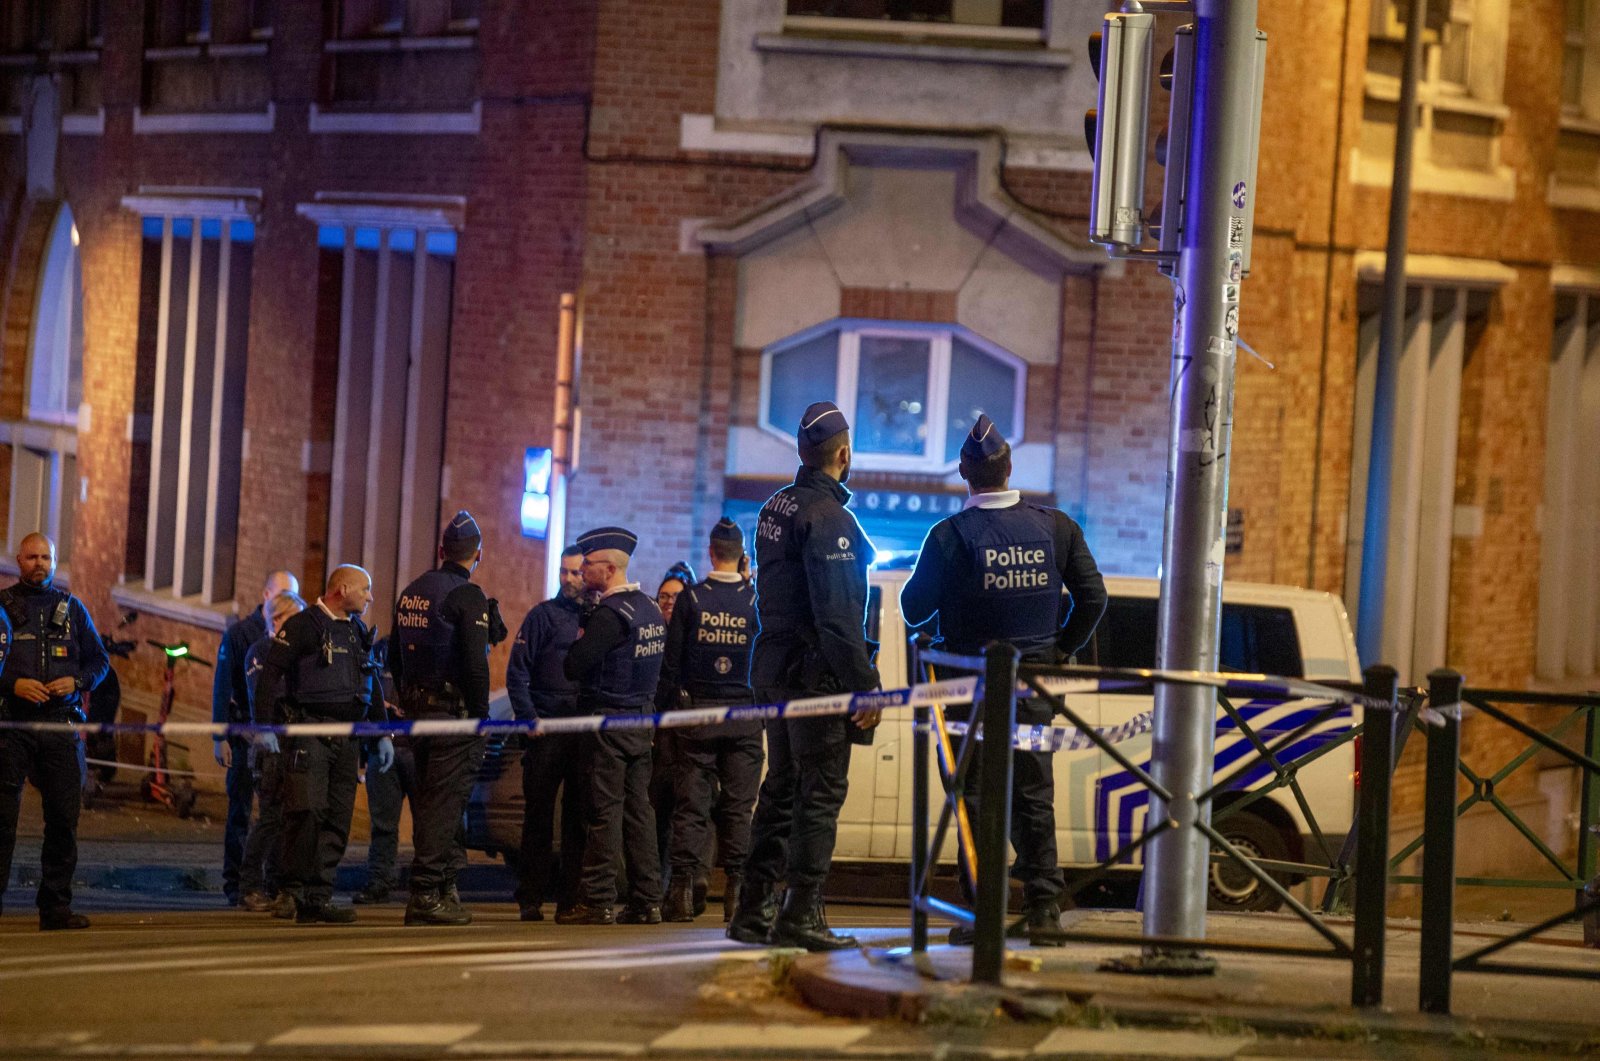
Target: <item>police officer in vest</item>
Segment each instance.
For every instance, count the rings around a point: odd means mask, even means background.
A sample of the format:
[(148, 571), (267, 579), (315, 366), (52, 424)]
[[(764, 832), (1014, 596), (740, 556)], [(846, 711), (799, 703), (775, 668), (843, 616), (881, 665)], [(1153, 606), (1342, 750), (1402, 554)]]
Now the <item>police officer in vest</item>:
[[(1012, 449), (988, 417), (980, 414), (960, 452), (959, 472), (970, 490), (963, 511), (936, 524), (927, 535), (913, 574), (902, 590), (901, 605), (907, 624), (918, 625), (938, 615), (938, 647), (964, 655), (979, 655), (988, 642), (1004, 640), (1018, 648), (1023, 661), (1054, 665), (1072, 656), (1087, 642), (1105, 610), (1107, 597), (1104, 583), (1078, 524), (1060, 511), (1023, 502), (1018, 491), (1009, 488)], [(1063, 876), (1057, 861), (1053, 768), (1050, 752), (1015, 752), (1011, 840), (1017, 857), (1011, 874), (1022, 882), (1027, 915), (1011, 929), (1019, 937), (1037, 929), (1058, 929)], [(1034, 697), (1017, 704), (1018, 723), (1049, 725), (1052, 716), (1048, 702)], [(976, 759), (966, 785), (968, 803), (975, 816)], [(951, 931), (953, 944), (971, 944), (971, 929), (963, 926)], [(1064, 616), (1063, 589), (1071, 596)]]
[[(381, 692), (375, 689), (376, 671), (371, 658), (372, 632), (361, 619), (371, 600), (371, 577), (362, 567), (341, 564), (330, 573), (325, 591), (314, 605), (286, 619), (268, 646), (256, 688), (255, 710), (275, 724), (384, 721)], [(283, 860), (281, 889), (293, 897), (299, 923), (349, 924), (357, 918), (354, 910), (331, 902), (337, 867), (347, 845), (358, 780), (359, 749), (353, 738), (298, 736), (283, 741)], [(377, 743), (376, 758), (380, 771), (393, 767), (394, 745), (386, 736)]]
[[(751, 683), (760, 702), (876, 689), (879, 678), (864, 631), (868, 568), (874, 550), (854, 517), (845, 509), (851, 454), (848, 422), (833, 402), (817, 402), (805, 409), (796, 436), (802, 465), (793, 484), (773, 494), (760, 511), (756, 544), (759, 632), (752, 650)], [(829, 950), (855, 946), (855, 939), (830, 932), (820, 892), (831, 862), (839, 814), (845, 800), (851, 744), (869, 742), (881, 712), (864, 709), (851, 716), (789, 719), (767, 726), (768, 772), (760, 790), (743, 886), (727, 932), (736, 941)], [(781, 913), (776, 910), (776, 888), (786, 874), (788, 886)]]
[[(6, 617), (0, 628), (0, 718), (24, 722), (83, 721), (83, 699), (109, 671), (109, 658), (81, 600), (54, 586), (56, 544), (43, 534), (31, 532), (22, 540), (17, 556), (19, 582), (0, 592), (0, 605)], [(24, 781), (31, 779), (40, 792), (45, 820), (37, 900), (41, 930), (87, 928), (89, 920), (71, 910), (73, 874), (77, 863), (76, 829), (82, 801), (76, 734), (0, 730), (0, 900), (9, 880)]]
[[(737, 900), (749, 847), (751, 819), (763, 762), (762, 723), (756, 719), (679, 729), (670, 850), (671, 874), (663, 916), (666, 921), (691, 922), (705, 907), (700, 883), (702, 862), (709, 845), (714, 815), (718, 850), (726, 876), (724, 907), (728, 916)], [(663, 709), (730, 706), (753, 703), (748, 677), (750, 652), (757, 626), (753, 585), (738, 570), (745, 555), (742, 531), (726, 516), (710, 531), (709, 552), (712, 568), (705, 579), (680, 593), (668, 626), (667, 641), (657, 702)]]
[[(652, 732), (648, 729), (616, 729), (587, 734), (589, 776), (585, 818), (586, 834), (579, 904), (555, 917), (558, 924), (660, 923), (661, 882), (654, 813), (649, 798)], [(579, 684), (578, 708), (584, 714), (616, 715), (649, 712), (658, 683), (665, 644), (665, 623), (656, 602), (626, 577), (629, 560), (637, 545), (636, 535), (621, 527), (602, 527), (580, 536), (576, 543), (584, 552), (581, 568), (586, 590), (599, 596), (565, 662), (565, 675)], [(620, 856), (624, 861), (629, 892), (623, 912), (614, 912), (617, 884), (614, 866)]]
[[(542, 903), (554, 897), (558, 913), (576, 905), (584, 840), (583, 799), (585, 780), (583, 734), (553, 734), (527, 740), (522, 758), (525, 811), (518, 882), (514, 894), (522, 921), (543, 920)], [(581, 571), (582, 549), (570, 545), (561, 553), (558, 595), (534, 606), (525, 617), (514, 641), (507, 667), (507, 691), (515, 717), (521, 721), (577, 716), (577, 683), (567, 678), (563, 668), (568, 651), (579, 636), (583, 579)], [(559, 796), (561, 820), (560, 860), (553, 853), (554, 822)]]
[[(411, 720), (488, 718), (490, 682), (487, 656), (491, 643), (491, 602), (469, 577), (482, 558), (480, 528), (469, 512), (462, 510), (444, 527), (439, 552), (440, 565), (411, 582), (399, 595), (389, 646), (388, 661), (403, 716)], [(460, 902), (455, 887), (456, 876), (466, 861), (460, 837), (463, 813), (484, 754), (485, 740), (477, 736), (429, 736), (414, 743), (417, 795), (413, 805), (415, 854), (410, 877), (410, 899), (405, 916), (405, 924), (466, 925), (473, 919)]]

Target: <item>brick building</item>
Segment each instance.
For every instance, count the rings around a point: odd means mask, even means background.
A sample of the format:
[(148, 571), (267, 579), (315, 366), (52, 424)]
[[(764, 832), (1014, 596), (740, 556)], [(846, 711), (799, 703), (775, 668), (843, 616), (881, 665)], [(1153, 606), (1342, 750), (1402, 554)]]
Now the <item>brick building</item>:
[[(813, 397), (835, 396), (857, 422), (857, 509), (882, 550), (907, 553), (959, 494), (952, 449), (981, 406), (1015, 443), (1018, 485), (1078, 516), (1108, 571), (1154, 574), (1162, 528), (1171, 286), (1149, 268), (1111, 263), (1084, 239), (1088, 174), (1079, 121), (1095, 92), (1083, 48), (1100, 12), (1061, 0), (651, 0), (352, 0), (330, 5), (297, 0), (63, 0), (7, 5), (0, 37), (0, 422), (0, 482), (10, 543), (35, 526), (57, 533), (69, 581), (104, 626), (137, 609), (139, 637), (193, 641), (203, 655), (270, 567), (289, 566), (314, 590), (331, 562), (360, 560), (375, 572), (380, 606), (430, 556), (440, 514), (469, 506), (487, 531), (483, 578), (512, 620), (544, 593), (550, 545), (520, 533), (527, 448), (551, 445), (560, 296), (580, 299), (581, 463), (567, 494), (566, 527), (620, 521), (640, 530), (642, 581), (689, 556), (723, 510), (744, 516), (793, 468), (790, 422)], [(1579, 458), (1600, 442), (1600, 13), (1595, 0), (1459, 0), (1428, 48), (1411, 242), (1412, 295), (1395, 452), (1392, 583), (1380, 655), (1414, 676), (1447, 661), (1481, 684), (1583, 679), (1600, 666), (1600, 487)], [(1285, 0), (1261, 6), (1270, 46), (1254, 250), (1241, 335), (1262, 357), (1240, 360), (1230, 501), (1237, 538), (1228, 576), (1319, 587), (1357, 602), (1382, 247), (1400, 51), (1396, 1)], [(134, 693), (157, 685), (153, 658), (123, 670)], [(205, 674), (182, 686), (185, 717), (204, 711)]]

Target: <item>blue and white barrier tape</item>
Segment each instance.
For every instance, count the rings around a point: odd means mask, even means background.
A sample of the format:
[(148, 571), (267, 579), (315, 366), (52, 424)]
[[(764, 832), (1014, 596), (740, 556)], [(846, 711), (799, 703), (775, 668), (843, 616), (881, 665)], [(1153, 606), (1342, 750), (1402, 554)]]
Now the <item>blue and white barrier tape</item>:
[[(1097, 746), (1085, 731), (1073, 726), (1017, 725), (1012, 744), (1018, 750), (1050, 753), (1085, 750)], [(1119, 744), (1153, 730), (1153, 710), (1137, 714), (1120, 725), (1109, 727), (1095, 727), (1095, 731), (1109, 744)], [(961, 721), (946, 722), (946, 730), (954, 736), (965, 736), (970, 727), (969, 723)], [(977, 739), (982, 740), (981, 726)]]

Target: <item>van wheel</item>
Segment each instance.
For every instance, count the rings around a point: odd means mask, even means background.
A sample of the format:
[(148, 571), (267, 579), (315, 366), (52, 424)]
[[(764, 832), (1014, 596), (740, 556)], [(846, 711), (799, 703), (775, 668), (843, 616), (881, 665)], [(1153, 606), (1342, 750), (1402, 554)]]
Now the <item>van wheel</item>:
[[(1208, 907), (1213, 910), (1236, 911), (1272, 911), (1282, 906), (1279, 897), (1260, 883), (1256, 878), (1231, 860), (1211, 864), (1208, 891)], [(1219, 829), (1226, 840), (1243, 855), (1254, 860), (1285, 861), (1290, 857), (1288, 847), (1280, 832), (1264, 819), (1248, 812), (1240, 812), (1225, 819)], [(1288, 884), (1285, 875), (1273, 872), (1272, 877), (1281, 885)]]

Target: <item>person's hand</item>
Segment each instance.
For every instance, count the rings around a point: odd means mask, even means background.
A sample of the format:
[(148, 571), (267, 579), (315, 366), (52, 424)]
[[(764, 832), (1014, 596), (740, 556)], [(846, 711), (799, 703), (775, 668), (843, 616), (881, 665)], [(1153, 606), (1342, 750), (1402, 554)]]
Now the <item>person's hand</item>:
[(77, 691), (77, 680), (71, 676), (54, 679), (44, 687), (52, 697), (65, 697)]
[(388, 737), (383, 737), (378, 742), (376, 749), (376, 760), (379, 773), (387, 773), (394, 764), (395, 756), (395, 751), (392, 739)]
[(851, 717), (857, 727), (863, 730), (870, 730), (874, 728), (880, 723), (882, 716), (882, 709), (872, 708), (874, 709), (864, 709), (852, 712)]
[(213, 755), (216, 762), (225, 769), (232, 769), (232, 752), (231, 743), (223, 738), (213, 738)]
[(748, 580), (750, 577), (750, 560), (748, 554), (742, 553), (740, 557), (737, 572), (741, 577)]
[(257, 735), (253, 738), (257, 748), (262, 752), (274, 754), (279, 753), (280, 749), (279, 739), (276, 733), (266, 732)]
[(14, 695), (23, 700), (37, 704), (45, 703), (51, 698), (51, 694), (44, 684), (34, 679), (26, 678), (19, 678), (15, 683), (13, 690)]

